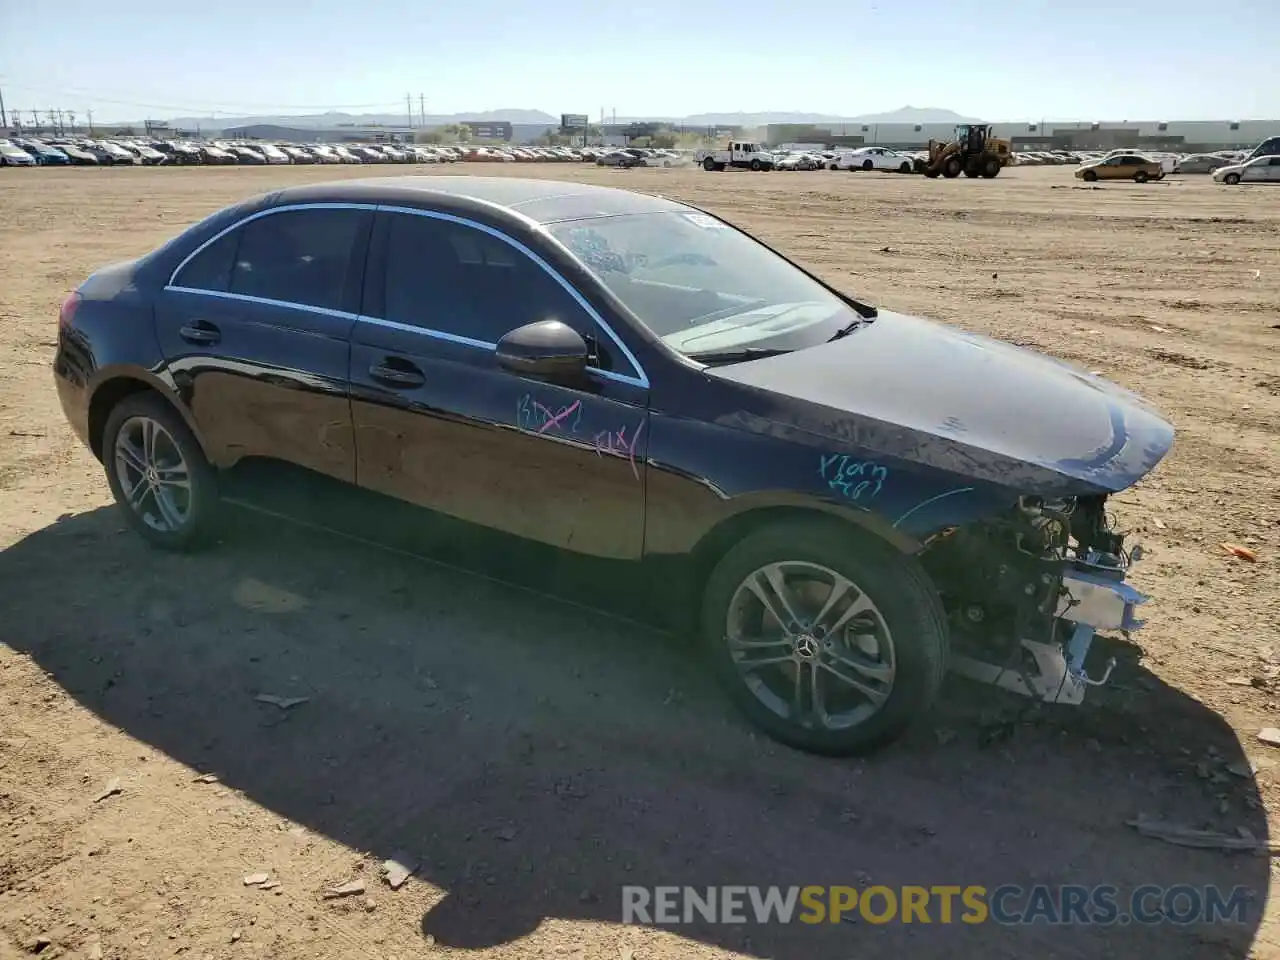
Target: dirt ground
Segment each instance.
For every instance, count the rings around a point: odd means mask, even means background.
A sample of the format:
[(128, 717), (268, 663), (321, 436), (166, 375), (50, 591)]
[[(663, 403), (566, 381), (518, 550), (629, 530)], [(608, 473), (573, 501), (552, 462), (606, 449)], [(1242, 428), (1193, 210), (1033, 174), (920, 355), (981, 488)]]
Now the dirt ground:
[[(1148, 549), (1133, 580), (1152, 597), (1140, 649), (1083, 708), (1022, 711), (1024, 703), (953, 679), (936, 714), (891, 749), (867, 760), (831, 761), (799, 755), (754, 736), (715, 693), (680, 643), (628, 622), (496, 582), (236, 510), (215, 550), (177, 559), (146, 549), (114, 513), (101, 469), (64, 424), (49, 374), (59, 299), (99, 265), (141, 254), (217, 207), (272, 187), (361, 173), (327, 168), (3, 170), (0, 190), (0, 957), (299, 957), (672, 958), (750, 955), (802, 960), (892, 957), (1280, 957), (1269, 858), (1182, 848), (1139, 836), (1126, 822), (1140, 814), (1266, 839), (1280, 822), (1280, 750), (1258, 743), (1256, 732), (1280, 718), (1280, 189), (1214, 186), (1207, 178), (1082, 187), (1069, 167), (1013, 169), (994, 181), (940, 181), (866, 173), (727, 173), (554, 167), (450, 168), (448, 174), (534, 175), (624, 185), (690, 200), (740, 223), (861, 298), (1037, 348), (1107, 375), (1155, 401), (1179, 430), (1174, 452), (1142, 485), (1115, 498), (1115, 513)], [(1071, 927), (938, 924), (648, 927), (621, 924), (621, 885), (696, 884), (1138, 884), (1247, 885), (1255, 894), (1244, 924)], [(378, 864), (399, 850), (422, 864), (398, 892), (378, 879)], [(364, 878), (364, 894), (327, 901), (325, 888)], [(261, 693), (310, 699), (287, 710), (254, 700)], [(1256, 550), (1256, 564), (1226, 554), (1224, 540)], [(280, 883), (271, 891), (243, 884), (258, 871)]]

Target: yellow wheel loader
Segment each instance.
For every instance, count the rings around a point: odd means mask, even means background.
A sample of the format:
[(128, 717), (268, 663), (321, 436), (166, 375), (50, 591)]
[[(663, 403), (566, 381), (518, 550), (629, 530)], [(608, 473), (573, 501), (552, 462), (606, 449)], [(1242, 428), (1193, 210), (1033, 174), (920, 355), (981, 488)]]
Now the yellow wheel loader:
[(990, 126), (986, 124), (966, 124), (957, 126), (955, 138), (949, 142), (930, 139), (928, 147), (928, 159), (916, 159), (915, 171), (931, 178), (941, 176), (951, 178), (961, 176), (994, 178), (1002, 168), (1010, 163), (1012, 155), (1010, 141), (990, 136)]

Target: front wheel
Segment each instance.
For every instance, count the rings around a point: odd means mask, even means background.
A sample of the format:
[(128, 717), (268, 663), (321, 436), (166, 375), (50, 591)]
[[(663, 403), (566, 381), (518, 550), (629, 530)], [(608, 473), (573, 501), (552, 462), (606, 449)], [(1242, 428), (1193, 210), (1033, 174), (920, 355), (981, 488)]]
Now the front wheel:
[(874, 164), (872, 160), (866, 159), (861, 166), (864, 171), (870, 171), (874, 169)]
[(1144, 171), (1139, 171), (1133, 175), (1134, 182), (1141, 184), (1147, 182), (1148, 178), (1148, 174)]
[(757, 159), (752, 159), (750, 162), (750, 169), (757, 172), (761, 171), (763, 168), (761, 161)]
[(948, 644), (946, 620), (936, 592), (917, 563), (886, 546), (826, 520), (777, 523), (748, 536), (722, 557), (709, 578), (703, 601), (700, 634), (717, 677), (740, 710), (768, 735), (791, 746), (818, 754), (845, 755), (864, 752), (894, 739), (934, 702), (945, 672)]
[(1236, 185), (1240, 183), (1240, 175), (1235, 173), (1225, 175), (1224, 182), (1229, 185)]
[(1083, 180), (1090, 183), (1094, 182), (1099, 178), (1094, 170), (1086, 170), (1082, 175)]
[(904, 161), (899, 168), (899, 172), (903, 174), (909, 174), (913, 171), (910, 163)]
[(114, 408), (108, 418), (103, 435), (103, 459), (111, 491), (132, 526), (151, 543), (164, 549), (183, 550), (195, 546), (208, 534), (213, 526), (218, 497), (215, 473), (192, 432), (178, 412), (159, 395), (147, 393), (131, 395)]

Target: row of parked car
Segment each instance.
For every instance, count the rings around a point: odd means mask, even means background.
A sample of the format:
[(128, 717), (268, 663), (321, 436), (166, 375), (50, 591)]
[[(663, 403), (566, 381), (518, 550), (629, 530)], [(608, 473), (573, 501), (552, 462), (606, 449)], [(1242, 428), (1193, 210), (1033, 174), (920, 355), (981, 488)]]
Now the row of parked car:
[(1100, 151), (1019, 151), (1014, 154), (1014, 162), (1019, 165), (1080, 164), (1095, 163), (1123, 152), (1135, 153), (1160, 165), (1165, 174), (1211, 174), (1224, 167), (1241, 163), (1248, 155), (1248, 151), (1238, 151), (1232, 150), (1207, 153), (1183, 153), (1135, 150), (1128, 148), (1124, 150)]
[(17, 166), (50, 165), (142, 165), (321, 164), (493, 162), (585, 162), (608, 166), (675, 166), (688, 161), (675, 150), (510, 146), (449, 146), (390, 143), (297, 144), (223, 140), (190, 141), (137, 138), (37, 137), (0, 138), (0, 165)]

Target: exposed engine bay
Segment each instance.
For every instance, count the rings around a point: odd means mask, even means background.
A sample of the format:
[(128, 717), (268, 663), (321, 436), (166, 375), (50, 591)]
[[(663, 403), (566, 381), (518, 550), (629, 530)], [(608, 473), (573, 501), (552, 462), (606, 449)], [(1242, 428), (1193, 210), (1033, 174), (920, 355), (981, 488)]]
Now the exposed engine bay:
[(1088, 687), (1106, 683), (1115, 664), (1113, 659), (1096, 679), (1089, 676), (1084, 665), (1097, 630), (1128, 632), (1143, 625), (1134, 616), (1135, 608), (1148, 599), (1123, 581), (1131, 565), (1141, 557), (1141, 547), (1125, 548), (1125, 535), (1114, 530), (1105, 510), (1106, 494), (1053, 500), (1023, 496), (1006, 516), (940, 532), (920, 556), (941, 595), (949, 618), (952, 641), (952, 669), (968, 677), (1049, 702), (1080, 703)]

